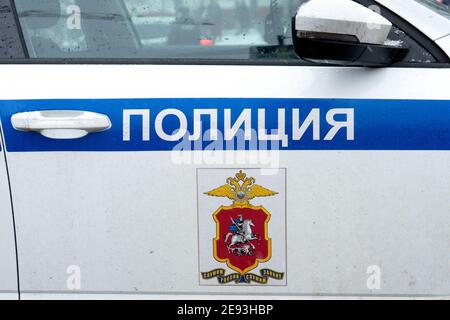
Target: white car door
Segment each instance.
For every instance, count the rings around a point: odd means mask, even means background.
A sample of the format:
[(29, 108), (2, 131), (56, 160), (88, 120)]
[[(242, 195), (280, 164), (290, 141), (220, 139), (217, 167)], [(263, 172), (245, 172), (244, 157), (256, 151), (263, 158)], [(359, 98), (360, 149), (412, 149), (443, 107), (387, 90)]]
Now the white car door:
[[(150, 297), (214, 297), (235, 295), (259, 296), (376, 295), (423, 296), (448, 294), (450, 258), (448, 247), (450, 195), (450, 94), (448, 90), (449, 68), (434, 68), (439, 59), (411, 39), (415, 54), (424, 58), (421, 64), (379, 69), (320, 66), (298, 61), (283, 36), (289, 34), (290, 19), (273, 19), (278, 13), (288, 18), (299, 3), (291, 2), (270, 6), (268, 2), (240, 2), (240, 11), (255, 16), (261, 27), (245, 24), (230, 1), (212, 1), (207, 9), (189, 2), (184, 8), (170, 2), (139, 6), (131, 1), (56, 1), (42, 1), (36, 11), (32, 1), (15, 1), (30, 61), (13, 61), (1, 65), (0, 111), (16, 221), (21, 298), (145, 296)], [(199, 12), (196, 17), (224, 17), (222, 28), (196, 29), (199, 24), (189, 22), (190, 12)], [(179, 23), (166, 25), (168, 15)], [(153, 15), (162, 19), (143, 19)]]

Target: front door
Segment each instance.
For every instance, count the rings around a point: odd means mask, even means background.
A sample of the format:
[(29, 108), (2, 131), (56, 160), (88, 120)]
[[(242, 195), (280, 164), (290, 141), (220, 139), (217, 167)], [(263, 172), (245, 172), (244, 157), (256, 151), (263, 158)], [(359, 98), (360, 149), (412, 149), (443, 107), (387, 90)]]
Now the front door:
[[(448, 249), (450, 176), (449, 92), (445, 86), (450, 74), (448, 69), (410, 67), (377, 69), (314, 66), (306, 63), (293, 64), (292, 47), (271, 36), (289, 29), (289, 19), (275, 20), (276, 14), (291, 15), (287, 6), (278, 8), (264, 2), (239, 2), (261, 25), (246, 25), (238, 16), (231, 1), (211, 1), (207, 8), (191, 4), (177, 8), (176, 2), (142, 7), (127, 0), (107, 12), (100, 1), (73, 1), (57, 7), (62, 16), (49, 28), (44, 22), (52, 14), (30, 15), (30, 1), (16, 1), (30, 54), (56, 62), (65, 57), (84, 58), (77, 63), (53, 64), (1, 65), (0, 115), (3, 127), (16, 222), (22, 297), (76, 295), (218, 296), (231, 294), (260, 296), (369, 295), (424, 295), (448, 293), (450, 258)], [(120, 38), (112, 42), (111, 24), (140, 43), (136, 47)], [(197, 19), (222, 19), (220, 28), (191, 23), (192, 11)], [(161, 64), (141, 64), (140, 55), (156, 58), (170, 57)], [(93, 50), (97, 32), (104, 33), (97, 51)], [(236, 57), (236, 61), (219, 62), (222, 56)], [(192, 59), (182, 64), (180, 53)], [(62, 30), (71, 36), (62, 42)], [(129, 63), (111, 60), (123, 56)], [(209, 54), (216, 63), (204, 63)], [(274, 27), (274, 20), (281, 23), (279, 30)]]

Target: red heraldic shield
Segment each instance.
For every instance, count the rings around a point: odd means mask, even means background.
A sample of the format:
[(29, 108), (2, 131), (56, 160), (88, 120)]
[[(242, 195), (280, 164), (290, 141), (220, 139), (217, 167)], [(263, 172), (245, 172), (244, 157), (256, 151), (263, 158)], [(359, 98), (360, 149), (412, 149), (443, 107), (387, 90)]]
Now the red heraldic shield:
[(268, 223), (270, 219), (270, 214), (267, 210), (260, 206), (258, 207), (249, 205), (241, 207), (221, 207), (214, 213), (213, 217), (216, 223), (216, 237), (214, 240), (214, 256), (217, 261), (226, 263), (228, 267), (243, 275), (257, 267), (259, 263), (268, 261), (271, 257), (271, 240), (268, 236)]

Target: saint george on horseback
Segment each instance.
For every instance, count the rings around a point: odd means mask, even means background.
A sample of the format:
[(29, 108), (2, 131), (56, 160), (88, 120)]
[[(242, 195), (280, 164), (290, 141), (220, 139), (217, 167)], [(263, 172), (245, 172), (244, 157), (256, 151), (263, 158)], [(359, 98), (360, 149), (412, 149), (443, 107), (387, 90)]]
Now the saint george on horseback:
[[(232, 223), (228, 230), (232, 232), (229, 232), (226, 236), (224, 242), (225, 242), (230, 253), (231, 252), (240, 255), (244, 254), (248, 255), (252, 255), (253, 251), (255, 248), (251, 241), (258, 239), (253, 232), (251, 228), (255, 226), (251, 219), (244, 220), (242, 215), (238, 215), (238, 219), (234, 219), (230, 218)], [(247, 250), (241, 250), (241, 246), (247, 248)], [(252, 250), (248, 246), (249, 244)]]

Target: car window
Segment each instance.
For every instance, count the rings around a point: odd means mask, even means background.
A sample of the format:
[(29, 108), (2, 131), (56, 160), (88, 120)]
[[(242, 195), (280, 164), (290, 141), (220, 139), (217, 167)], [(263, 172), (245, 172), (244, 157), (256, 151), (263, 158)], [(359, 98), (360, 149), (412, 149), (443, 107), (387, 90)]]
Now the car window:
[(291, 30), (291, 20), (296, 10), (305, 0), (135, 0), (39, 0), (16, 0), (16, 6), (31, 58), (45, 57), (50, 58), (82, 57), (95, 58), (188, 58), (221, 59), (296, 59), (292, 45)]
[[(309, 0), (38, 0), (14, 0), (30, 58), (117, 58), (186, 59), (267, 60), (298, 61), (292, 43), (292, 18), (299, 6)], [(412, 48), (405, 62), (418, 63), (430, 63), (436, 61), (431, 54), (400, 29), (394, 25), (387, 44), (402, 45)]]
[(0, 59), (7, 59), (24, 58), (25, 56), (19, 36), (19, 34), (14, 15), (11, 5), (9, 0), (0, 0)]

